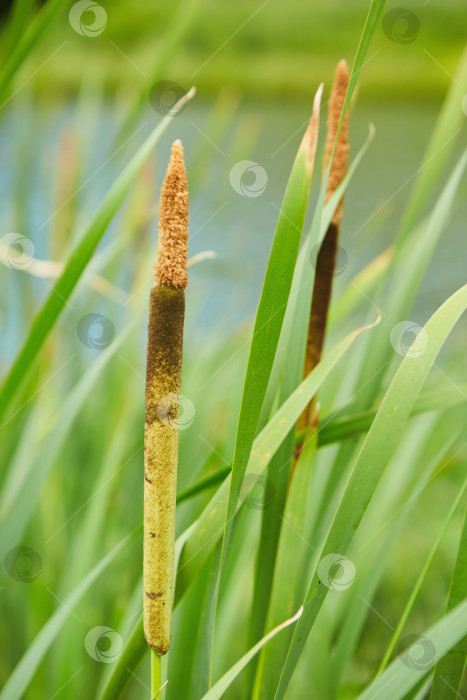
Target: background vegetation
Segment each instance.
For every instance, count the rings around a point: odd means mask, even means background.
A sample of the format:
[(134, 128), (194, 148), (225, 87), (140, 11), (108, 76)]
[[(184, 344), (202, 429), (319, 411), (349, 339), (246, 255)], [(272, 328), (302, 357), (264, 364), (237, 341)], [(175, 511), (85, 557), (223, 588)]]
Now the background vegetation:
[[(188, 289), (183, 393), (186, 398), (180, 444), (178, 536), (212, 512), (211, 501), (231, 467), (254, 318), (285, 187), (318, 83), (324, 80), (326, 103), (335, 64), (342, 56), (352, 63), (369, 5), (368, 1), (319, 3), (186, 0), (178, 3), (106, 2), (102, 31), (87, 37), (70, 24), (68, 3), (52, 0), (39, 7), (29, 0), (18, 0), (3, 19), (0, 89), (1, 276), (0, 515), (2, 698), (116, 697), (114, 682), (127, 679), (126, 698), (149, 697), (149, 665), (138, 623), (141, 607), (142, 448), (144, 415), (145, 327), (155, 248), (158, 192), (171, 141), (180, 136), (185, 146), (191, 200), (190, 285)], [(305, 595), (349, 475), (378, 408), (400, 365), (431, 368), (427, 345), (418, 359), (410, 357), (411, 342), (434, 312), (465, 283), (465, 132), (467, 80), (462, 2), (409, 3), (420, 24), (406, 45), (388, 36), (379, 17), (352, 100), (351, 131), (352, 160), (368, 136), (368, 121), (375, 123), (376, 135), (347, 186), (341, 250), (319, 394), (321, 429), (303, 464), (306, 502), (289, 503), (299, 535), (284, 543), (304, 569), (289, 579), (287, 565), (279, 572), (292, 592), (293, 610), (278, 608), (279, 622), (297, 610)], [(377, 698), (429, 697), (432, 681), (460, 667), (459, 659), (441, 671), (429, 645), (401, 662), (396, 655), (412, 648), (415, 634), (429, 639), (440, 653), (465, 634), (465, 610), (442, 631), (426, 632), (446, 614), (453, 576), (464, 521), (465, 445), (465, 324), (456, 325), (422, 388), (410, 371), (396, 389), (401, 434), (393, 455), (388, 446), (399, 430), (391, 420), (376, 436), (382, 476), (347, 555), (356, 569), (355, 582), (341, 591), (330, 588), (287, 691), (286, 698), (374, 698), (377, 673), (385, 654), (396, 663), (396, 679)], [(175, 612), (173, 643), (167, 662), (167, 699), (199, 698), (259, 639), (253, 613), (269, 601), (252, 600), (272, 561), (256, 564), (261, 532), (280, 487), (256, 462), (237, 495), (243, 505), (236, 519), (219, 596), (212, 657), (213, 608), (218, 550), (208, 546), (209, 559), (189, 558), (179, 583), (188, 587)], [(290, 304), (259, 426), (263, 428), (298, 384), (302, 365), (291, 353), (306, 324), (306, 301), (295, 315)], [(307, 287), (309, 293), (319, 231), (323, 125), (302, 244), (308, 247)], [(230, 174), (235, 163), (250, 159), (266, 173), (265, 191), (251, 198), (249, 176), (234, 188)], [(171, 120), (161, 82), (170, 81), (177, 97), (195, 83), (199, 93)], [(271, 698), (292, 629), (273, 640), (280, 666), (261, 656)], [(442, 345), (450, 317), (461, 311), (462, 295), (438, 315), (428, 335)], [(225, 697), (252, 698), (256, 660), (230, 686)], [(345, 335), (377, 318), (379, 308), (383, 321), (346, 345)], [(405, 427), (403, 412), (419, 387), (422, 393)], [(456, 698), (444, 684), (433, 698)], [(263, 447), (265, 455), (278, 432), (272, 429)], [(194, 548), (202, 526), (188, 543)]]

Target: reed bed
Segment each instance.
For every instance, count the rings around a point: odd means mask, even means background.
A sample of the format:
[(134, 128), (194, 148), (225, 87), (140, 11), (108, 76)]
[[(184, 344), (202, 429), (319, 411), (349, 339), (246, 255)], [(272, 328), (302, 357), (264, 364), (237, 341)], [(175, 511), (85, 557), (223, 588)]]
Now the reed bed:
[[(337, 248), (349, 243), (351, 191), (375, 133), (372, 126), (363, 145), (352, 137), (355, 89), (385, 2), (372, 0), (351, 69), (342, 61), (316, 90), (310, 120), (283, 175), (283, 195), (274, 232), (255, 230), (256, 237), (272, 242), (254, 323), (236, 327), (226, 311), (218, 326), (198, 328), (201, 292), (210, 274), (225, 280), (233, 264), (216, 258), (216, 241), (222, 234), (220, 219), (206, 249), (196, 249), (191, 212), (213, 190), (222, 198), (234, 165), (253, 156), (258, 125), (229, 117), (236, 96), (221, 94), (212, 117), (226, 151), (221, 178), (211, 171), (202, 135), (195, 149), (177, 139), (177, 114), (192, 107), (193, 88), (141, 136), (138, 148), (124, 138), (140, 113), (140, 95), (122, 110), (108, 152), (118, 143), (119, 164), (112, 166), (112, 184), (93, 204), (68, 201), (73, 188), (84, 189), (90, 170), (82, 144), (93, 150), (89, 128), (80, 121), (85, 105), (105, 103), (101, 84), (85, 84), (72, 130), (63, 137), (53, 187), (59, 219), (44, 223), (53, 257), (29, 228), (25, 215), (34, 198), (23, 186), (13, 185), (9, 228), (27, 232), (0, 237), (5, 345), (2, 349), (0, 526), (2, 622), (0, 629), (0, 700), (53, 697), (203, 699), (444, 700), (464, 697), (467, 629), (465, 379), (461, 318), (467, 307), (467, 285), (454, 290), (415, 323), (423, 281), (443, 264), (437, 256), (463, 190), (467, 153), (459, 148), (467, 80), (467, 54), (460, 62), (388, 247), (380, 244), (377, 257), (336, 283)], [(0, 91), (15, 105), (14, 82), (64, 3), (48, 0), (24, 36), (16, 13), (7, 44), (15, 47), (0, 79)], [(256, 205), (257, 191), (244, 181), (231, 186), (237, 208)], [(155, 76), (176, 52), (179, 36), (174, 26)], [(30, 169), (28, 149), (17, 150), (17, 177)], [(241, 306), (245, 280), (243, 268), (234, 305)], [(368, 217), (379, 216), (374, 201), (363, 201)], [(168, 164), (159, 152), (161, 143), (172, 144)], [(165, 174), (158, 208), (156, 171)]]

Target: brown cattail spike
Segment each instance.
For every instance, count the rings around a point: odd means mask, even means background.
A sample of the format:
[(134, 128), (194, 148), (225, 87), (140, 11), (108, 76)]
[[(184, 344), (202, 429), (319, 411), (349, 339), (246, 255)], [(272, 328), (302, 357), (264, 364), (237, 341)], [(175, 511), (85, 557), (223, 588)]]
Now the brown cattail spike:
[(184, 288), (189, 284), (186, 270), (187, 264), (188, 242), (188, 223), (189, 219), (187, 181), (183, 155), (183, 148), (181, 142), (177, 140), (173, 144), (166, 174), (161, 191), (159, 221), (159, 234), (158, 251), (155, 269), (155, 284), (160, 285), (165, 285), (177, 288)]
[[(313, 290), (303, 376), (307, 377), (320, 361), (325, 337), (329, 305), (331, 300), (333, 277), (337, 255), (340, 230), (340, 222), (342, 218), (342, 198), (331, 221), (318, 253)], [(326, 172), (331, 157), (342, 112), (349, 81), (349, 76), (346, 62), (342, 60), (337, 65), (329, 103), (326, 141), (323, 168), (323, 172)], [(346, 173), (349, 152), (348, 135), (348, 112), (344, 117), (334, 153), (325, 194), (325, 202), (329, 199), (343, 179)], [(310, 427), (313, 419), (316, 423), (318, 419), (314, 412), (314, 398), (300, 416), (297, 426), (299, 431)], [(295, 458), (298, 459), (302, 448), (302, 443), (296, 447)]]
[(143, 611), (144, 631), (148, 645), (161, 656), (167, 652), (170, 644), (173, 594), (176, 493), (178, 457), (178, 423), (181, 379), (185, 298), (188, 234), (188, 200), (187, 183), (181, 143), (176, 141), (173, 145), (166, 175), (161, 192), (158, 254), (155, 269), (155, 282), (150, 292), (146, 381), (146, 412), (144, 450), (144, 550), (143, 573), (144, 599)]
[[(333, 150), (338, 127), (342, 112), (349, 81), (349, 75), (346, 60), (341, 60), (336, 68), (328, 110), (327, 135), (323, 167), (325, 173)], [(326, 202), (342, 181), (346, 173), (349, 154), (348, 133), (348, 110), (346, 110), (331, 166), (325, 197)], [(342, 198), (332, 218), (332, 223), (337, 224), (342, 220)]]

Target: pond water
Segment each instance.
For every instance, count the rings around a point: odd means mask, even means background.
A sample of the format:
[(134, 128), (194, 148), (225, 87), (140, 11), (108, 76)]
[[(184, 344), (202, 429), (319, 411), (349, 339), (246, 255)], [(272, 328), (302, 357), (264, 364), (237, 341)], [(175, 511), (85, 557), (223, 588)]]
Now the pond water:
[[(200, 188), (192, 206), (192, 250), (215, 249), (218, 254), (217, 268), (212, 261), (192, 271), (194, 279), (205, 278), (208, 267), (221, 272), (206, 295), (205, 309), (222, 323), (225, 318), (225, 302), (229, 300), (229, 313), (239, 320), (254, 313), (260, 290), (287, 175), (308, 116), (308, 106), (295, 104), (251, 105), (244, 105), (243, 113), (258, 119), (258, 133), (248, 153), (237, 152), (233, 158), (222, 154), (228, 152), (224, 141), (215, 143), (205, 111), (194, 104), (189, 117), (182, 113), (174, 131), (188, 144), (201, 129), (212, 164), (207, 180)], [(423, 155), (440, 107), (434, 103), (379, 102), (357, 102), (352, 111), (350, 129), (351, 157), (355, 155), (367, 136), (369, 121), (376, 126), (375, 138), (356, 173), (346, 196), (341, 236), (344, 269), (335, 282), (337, 291), (348, 283), (354, 274), (394, 240), (404, 206), (417, 173), (423, 165)], [(414, 319), (421, 323), (451, 293), (466, 281), (465, 267), (467, 202), (464, 187), (436, 251), (414, 310)], [(228, 176), (232, 163), (249, 158), (260, 165), (267, 174), (267, 185), (261, 195), (256, 197), (241, 196), (229, 187)], [(444, 183), (461, 150), (462, 139), (458, 138), (436, 190)], [(316, 198), (319, 178), (315, 177), (311, 202)], [(429, 204), (427, 212), (434, 202), (434, 197)], [(187, 146), (188, 163), (191, 154)]]
[[(200, 99), (192, 102), (174, 121), (159, 147), (157, 163), (158, 189), (172, 139), (181, 138), (184, 144), (191, 192), (190, 253), (194, 254), (208, 249), (216, 251), (217, 259), (206, 261), (191, 271), (192, 318), (197, 328), (212, 327), (222, 332), (253, 316), (257, 305), (285, 183), (299, 142), (307, 122), (311, 105), (296, 103), (225, 102), (213, 117), (213, 105)], [(18, 176), (25, 191), (26, 208), (23, 225), (34, 242), (37, 257), (47, 257), (48, 218), (52, 207), (53, 179), (60, 131), (69, 123), (78, 124), (82, 134), (82, 150), (86, 157), (85, 185), (79, 191), (80, 220), (84, 223), (99, 202), (121, 165), (142, 140), (158, 117), (149, 109), (135, 129), (127, 147), (114, 157), (109, 158), (115, 124), (114, 108), (110, 104), (103, 110), (71, 106), (35, 111), (20, 104), (4, 121), (0, 134), (1, 168), (0, 172), (1, 206), (4, 213), (4, 232), (15, 230), (11, 201)], [(355, 155), (366, 138), (369, 121), (376, 125), (375, 137), (347, 192), (342, 228), (343, 272), (335, 279), (337, 291), (348, 283), (354, 274), (393, 241), (402, 212), (416, 174), (423, 165), (423, 154), (441, 105), (433, 103), (357, 101), (352, 110), (350, 127), (351, 157)], [(467, 199), (459, 197), (425, 280), (412, 317), (420, 324), (451, 293), (465, 282)], [(247, 160), (259, 165), (261, 192), (255, 196), (246, 196), (232, 187), (230, 174), (235, 163)], [(461, 140), (459, 136), (437, 188), (444, 182), (460, 152)], [(255, 176), (251, 173), (243, 178), (246, 189), (254, 185)], [(310, 202), (316, 198), (319, 177), (315, 177)], [(14, 172), (18, 162), (22, 163), (23, 173)]]

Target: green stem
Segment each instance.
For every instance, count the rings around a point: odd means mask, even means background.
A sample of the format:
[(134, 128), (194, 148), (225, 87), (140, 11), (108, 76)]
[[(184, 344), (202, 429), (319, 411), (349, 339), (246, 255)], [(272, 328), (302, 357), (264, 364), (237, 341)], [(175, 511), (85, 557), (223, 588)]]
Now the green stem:
[(161, 688), (161, 658), (153, 648), (150, 649), (151, 665), (151, 700), (157, 697)]

